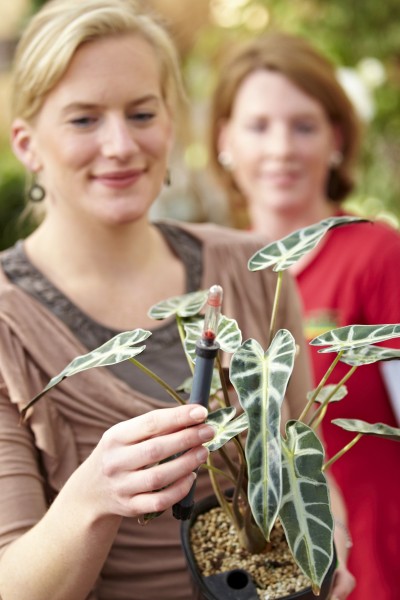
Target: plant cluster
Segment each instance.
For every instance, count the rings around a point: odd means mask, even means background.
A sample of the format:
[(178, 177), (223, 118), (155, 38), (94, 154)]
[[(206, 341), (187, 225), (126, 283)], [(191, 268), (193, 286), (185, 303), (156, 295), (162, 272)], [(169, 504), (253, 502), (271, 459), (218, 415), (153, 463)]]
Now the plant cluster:
[[(317, 428), (326, 415), (329, 402), (342, 400), (347, 394), (345, 383), (357, 367), (378, 361), (400, 359), (400, 351), (383, 347), (375, 344), (400, 336), (400, 324), (372, 325), (353, 325), (331, 330), (313, 339), (310, 343), (333, 355), (332, 364), (316, 389), (310, 392), (304, 409), (299, 419), (281, 423), (281, 408), (296, 356), (296, 343), (291, 333), (284, 329), (274, 332), (274, 325), (284, 271), (317, 245), (327, 231), (333, 228), (362, 220), (354, 217), (333, 217), (297, 231), (288, 236), (261, 249), (250, 260), (248, 266), (251, 271), (270, 268), (277, 272), (276, 294), (271, 320), (271, 342), (265, 351), (255, 339), (242, 340), (240, 328), (235, 320), (221, 315), (216, 339), (222, 351), (232, 354), (228, 378), (218, 355), (210, 396), (220, 407), (209, 413), (208, 420), (215, 428), (216, 436), (207, 445), (211, 452), (207, 465), (213, 487), (221, 505), (234, 523), (241, 544), (251, 552), (258, 552), (265, 546), (277, 518), (281, 521), (294, 559), (310, 581), (313, 590), (316, 595), (334, 557), (333, 540), (334, 521), (331, 512), (328, 484), (324, 473), (331, 464), (347, 451), (365, 434), (400, 441), (400, 430), (380, 423), (374, 424), (352, 419), (335, 419), (333, 424), (355, 433), (354, 439), (335, 456), (325, 463), (324, 447), (318, 436)], [(76, 358), (43, 389), (25, 408), (23, 413), (48, 391), (64, 379), (87, 369), (129, 360), (155, 380), (178, 402), (183, 403), (182, 391), (190, 391), (191, 381), (186, 381), (178, 392), (141, 364), (136, 357), (146, 349), (142, 344), (152, 333), (147, 330), (137, 329), (119, 334), (94, 351)], [(175, 317), (190, 368), (194, 370), (196, 341), (200, 338), (203, 325), (202, 309), (207, 299), (207, 290), (167, 299), (151, 308), (149, 314), (156, 319)], [(328, 379), (339, 360), (351, 366), (346, 376), (338, 384), (328, 384)], [(237, 416), (228, 393), (229, 381), (234, 388), (243, 411)], [(228, 500), (221, 484), (221, 473), (233, 489), (232, 495)], [(225, 465), (224, 471), (214, 466), (213, 454), (218, 450)], [(224, 446), (229, 442), (236, 454), (236, 459)], [(157, 515), (147, 515), (148, 520)]]

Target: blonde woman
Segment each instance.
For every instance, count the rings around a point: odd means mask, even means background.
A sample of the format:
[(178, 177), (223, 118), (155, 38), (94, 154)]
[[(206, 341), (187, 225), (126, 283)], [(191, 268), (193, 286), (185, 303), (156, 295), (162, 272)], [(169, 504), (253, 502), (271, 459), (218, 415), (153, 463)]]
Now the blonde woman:
[[(188, 600), (192, 592), (180, 545), (179, 524), (168, 511), (144, 528), (137, 520), (142, 513), (165, 510), (190, 489), (194, 471), (207, 457), (201, 443), (213, 436), (202, 409), (191, 414), (190, 407), (177, 408), (164, 392), (128, 362), (115, 367), (91, 370), (65, 381), (35, 405), (27, 421), (19, 425), (19, 410), (76, 356), (96, 347), (120, 331), (144, 328), (152, 331), (143, 360), (174, 387), (190, 375), (174, 322), (156, 324), (146, 315), (150, 306), (163, 299), (219, 284), (224, 287), (224, 313), (238, 319), (244, 334), (266, 342), (275, 280), (273, 274), (247, 272), (247, 259), (260, 245), (252, 236), (212, 226), (151, 223), (147, 213), (168, 177), (168, 160), (174, 137), (174, 120), (181, 91), (178, 63), (173, 45), (163, 27), (129, 0), (56, 0), (46, 3), (24, 30), (15, 59), (12, 136), (13, 151), (33, 176), (30, 199), (44, 206), (44, 219), (32, 235), (1, 254), (0, 289), (0, 595), (3, 600), (144, 600)], [(288, 414), (299, 415), (309, 384), (307, 356), (302, 348), (287, 399)], [(301, 342), (300, 312), (292, 283), (287, 278), (279, 321)], [(197, 495), (210, 493), (207, 473), (198, 473)], [(179, 451), (192, 449), (172, 462), (154, 466), (160, 460)]]

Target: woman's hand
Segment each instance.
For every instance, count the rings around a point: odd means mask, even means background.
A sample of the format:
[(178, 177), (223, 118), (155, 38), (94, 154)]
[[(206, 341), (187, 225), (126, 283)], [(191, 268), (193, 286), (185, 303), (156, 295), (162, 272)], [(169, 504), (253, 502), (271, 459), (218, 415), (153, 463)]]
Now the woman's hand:
[(349, 572), (347, 568), (339, 563), (334, 575), (333, 585), (330, 597), (330, 600), (345, 600), (355, 587), (356, 581), (353, 575)]
[[(215, 433), (212, 427), (204, 424), (207, 414), (206, 409), (198, 405), (187, 405), (174, 408), (160, 409), (115, 425), (105, 432), (96, 448), (87, 462), (95, 479), (93, 490), (96, 494), (98, 509), (102, 515), (115, 515), (132, 517), (146, 513), (163, 511), (182, 499), (189, 491), (195, 478), (194, 471), (207, 460), (208, 452), (201, 444), (212, 439)], [(172, 460), (161, 462), (176, 455)]]
[[(84, 600), (90, 593), (108, 554), (123, 516), (133, 517), (147, 513), (163, 511), (182, 499), (189, 492), (195, 477), (193, 473), (207, 458), (208, 452), (201, 444), (215, 436), (212, 427), (203, 424), (207, 414), (206, 409), (198, 405), (186, 405), (181, 407), (160, 409), (118, 424), (106, 431), (91, 454), (70, 477), (42, 519), (7, 548), (0, 561), (0, 587), (2, 597), (10, 600), (51, 598), (55, 600)], [(161, 464), (163, 460), (179, 454), (176, 458)]]

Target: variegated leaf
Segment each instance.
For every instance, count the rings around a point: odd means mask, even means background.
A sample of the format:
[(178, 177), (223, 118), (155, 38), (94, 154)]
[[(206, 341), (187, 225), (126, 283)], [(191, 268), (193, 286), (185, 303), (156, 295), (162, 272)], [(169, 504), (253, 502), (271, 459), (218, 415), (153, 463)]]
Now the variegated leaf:
[(400, 350), (378, 346), (369, 345), (352, 349), (344, 352), (340, 360), (345, 363), (351, 366), (359, 366), (382, 361), (400, 360)]
[(384, 438), (395, 441), (400, 441), (400, 428), (395, 428), (382, 423), (377, 423), (373, 424), (357, 419), (333, 419), (332, 423), (348, 431), (360, 433)]
[(334, 524), (330, 509), (328, 485), (322, 470), (324, 455), (323, 446), (314, 431), (304, 423), (297, 421), (289, 421), (286, 427), (286, 439), (282, 440), (282, 460), (283, 492), (279, 516), (285, 532), (288, 543), (297, 563), (303, 572), (311, 581), (314, 588), (319, 588), (333, 560), (333, 532)]
[(288, 330), (279, 330), (266, 353), (256, 340), (248, 339), (233, 355), (230, 368), (230, 379), (236, 390), (240, 403), (248, 417), (249, 429), (246, 444), (246, 455), (249, 477), (249, 500), (254, 518), (268, 540), (279, 509), (282, 489), (281, 482), (280, 412), (288, 381), (292, 371), (296, 348), (294, 338)]
[(208, 290), (203, 290), (169, 298), (158, 303), (152, 306), (148, 312), (149, 316), (154, 319), (159, 320), (165, 319), (174, 315), (181, 317), (189, 317), (198, 314), (205, 304), (208, 296)]
[[(314, 401), (321, 404), (332, 394), (333, 390), (337, 387), (336, 384), (329, 384), (322, 387), (318, 394), (317, 398)], [(339, 388), (331, 398), (329, 398), (329, 402), (337, 402), (343, 399), (347, 395), (348, 391), (346, 386), (342, 384)], [(313, 390), (307, 393), (307, 399), (310, 400), (316, 390)]]
[[(228, 353), (232, 353), (240, 346), (242, 339), (242, 335), (236, 320), (221, 315), (219, 319), (217, 335), (215, 341), (219, 343), (221, 350)], [(183, 322), (186, 336), (185, 339), (185, 350), (194, 363), (195, 358), (195, 352), (196, 342), (201, 338), (203, 327), (204, 319), (193, 320)]]
[[(213, 373), (210, 390), (210, 396), (214, 395), (217, 391), (221, 389), (221, 382), (219, 373), (218, 369), (214, 368)], [(176, 392), (182, 392), (190, 394), (192, 388), (193, 382), (193, 377), (188, 377), (181, 385), (176, 388)]]
[(32, 399), (23, 409), (22, 415), (38, 400), (48, 391), (66, 378), (86, 370), (97, 367), (113, 365), (122, 362), (140, 354), (145, 349), (145, 345), (137, 347), (133, 345), (143, 342), (150, 336), (152, 332), (141, 329), (123, 332), (115, 336), (99, 347), (84, 355), (79, 356), (74, 359), (57, 375), (52, 378), (43, 390)]
[(306, 227), (295, 231), (281, 240), (269, 244), (254, 254), (249, 260), (248, 267), (250, 271), (255, 271), (267, 268), (273, 266), (273, 271), (282, 271), (287, 269), (294, 264), (301, 258), (316, 247), (327, 231), (333, 228), (352, 223), (366, 221), (366, 219), (355, 217), (342, 216), (344, 217), (332, 217)]
[(385, 324), (381, 325), (352, 325), (339, 328), (333, 329), (311, 340), (310, 344), (314, 346), (330, 346), (327, 348), (322, 349), (317, 352), (324, 353), (346, 351), (352, 349), (385, 341), (393, 338), (400, 337), (400, 324)]
[[(210, 452), (216, 451), (224, 445), (234, 437), (238, 435), (244, 431), (248, 428), (248, 421), (246, 413), (242, 413), (239, 417), (231, 421), (227, 421), (224, 425), (219, 426), (216, 434), (214, 438), (209, 442), (204, 445), (208, 448)], [(226, 410), (225, 408), (220, 410)]]

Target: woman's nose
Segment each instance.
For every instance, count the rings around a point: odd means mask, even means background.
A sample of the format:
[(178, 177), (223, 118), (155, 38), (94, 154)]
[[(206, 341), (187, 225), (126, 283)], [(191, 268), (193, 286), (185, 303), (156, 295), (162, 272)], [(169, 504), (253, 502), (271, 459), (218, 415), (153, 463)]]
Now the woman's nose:
[(104, 155), (110, 158), (117, 158), (120, 160), (125, 160), (131, 157), (138, 150), (138, 146), (136, 142), (131, 128), (124, 117), (115, 117), (109, 119), (105, 126), (102, 148)]
[(270, 155), (279, 157), (281, 156), (285, 156), (291, 153), (292, 149), (292, 144), (290, 132), (288, 127), (283, 124), (276, 124), (270, 128), (269, 132), (265, 139), (265, 149)]

